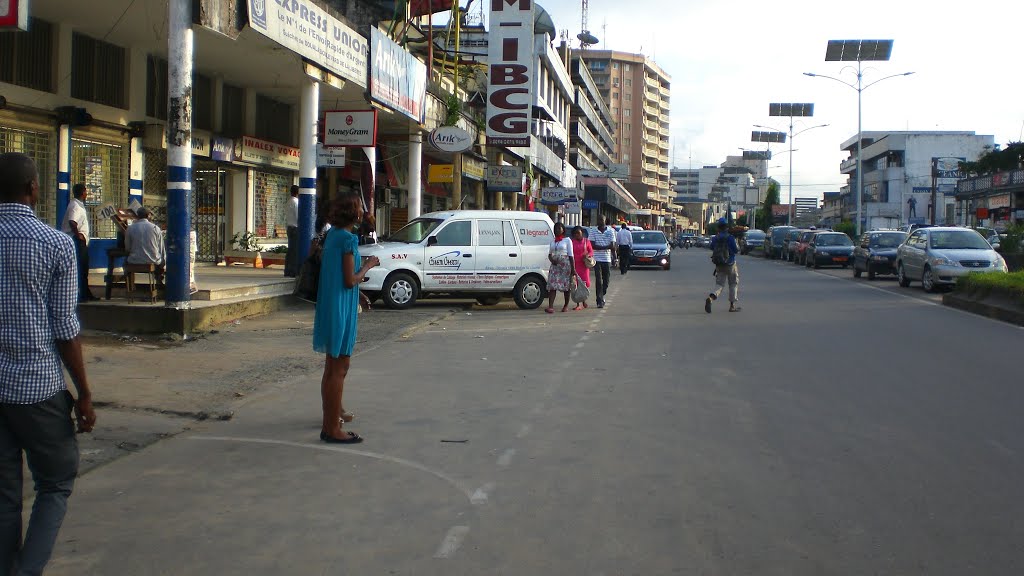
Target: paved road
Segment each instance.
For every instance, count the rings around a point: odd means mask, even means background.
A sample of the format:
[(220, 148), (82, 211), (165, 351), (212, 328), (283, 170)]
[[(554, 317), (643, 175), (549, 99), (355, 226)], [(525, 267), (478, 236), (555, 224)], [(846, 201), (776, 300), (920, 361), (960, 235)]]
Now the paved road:
[(53, 564), (53, 574), (583, 574), (592, 575), (731, 574), (1020, 574), (1024, 568), (1024, 475), (1020, 372), (1021, 329), (832, 276), (754, 259), (742, 259), (743, 312), (704, 314), (702, 303), (712, 279), (706, 250), (677, 251), (671, 272), (638, 270), (614, 278), (608, 309), (550, 315), (502, 307), (460, 312), (355, 357), (345, 400), (367, 442), (353, 449), (328, 447), (315, 440), (319, 426), (318, 380), (304, 374), (248, 399), (231, 422), (210, 422), (93, 471), (80, 480)]

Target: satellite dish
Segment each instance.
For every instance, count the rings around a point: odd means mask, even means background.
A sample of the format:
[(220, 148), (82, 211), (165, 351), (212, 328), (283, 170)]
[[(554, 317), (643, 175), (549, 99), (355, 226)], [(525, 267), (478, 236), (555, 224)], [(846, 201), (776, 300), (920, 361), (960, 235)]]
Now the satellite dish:
[(582, 44), (587, 45), (593, 45), (599, 43), (599, 39), (592, 34), (588, 31), (584, 30), (584, 31), (577, 35), (577, 39), (579, 39)]

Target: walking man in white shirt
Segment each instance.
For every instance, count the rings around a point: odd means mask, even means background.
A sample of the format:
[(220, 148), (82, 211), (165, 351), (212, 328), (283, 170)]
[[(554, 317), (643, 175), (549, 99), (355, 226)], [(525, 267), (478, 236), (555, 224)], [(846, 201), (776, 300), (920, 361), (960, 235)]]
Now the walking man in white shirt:
[(284, 276), (289, 277), (296, 277), (298, 273), (300, 265), (297, 261), (298, 257), (298, 204), (299, 186), (292, 185), (290, 191), (291, 196), (286, 205), (286, 225), (288, 244), (288, 250), (286, 254)]
[(125, 234), (125, 247), (128, 252), (126, 262), (130, 264), (156, 264), (156, 279), (158, 284), (163, 284), (165, 269), (166, 252), (163, 232), (158, 226), (150, 220), (150, 211), (144, 207), (137, 210), (138, 220), (129, 226)]
[(90, 227), (88, 215), (84, 204), (87, 197), (87, 189), (84, 184), (78, 183), (73, 186), (73, 196), (65, 212), (61, 230), (72, 237), (75, 247), (77, 267), (77, 281), (79, 302), (86, 302), (94, 299), (88, 287), (89, 258), (88, 251), (88, 244), (90, 237)]
[(605, 303), (604, 299), (610, 282), (610, 270), (612, 265), (615, 246), (615, 231), (608, 224), (608, 220), (604, 217), (600, 217), (596, 232), (591, 233), (590, 240), (594, 250), (594, 257), (596, 264), (594, 268), (595, 278), (595, 291), (598, 308), (603, 308)]
[(627, 223), (622, 223), (616, 235), (616, 242), (618, 246), (618, 250), (619, 266), (621, 275), (625, 275), (629, 269), (631, 256), (632, 238), (631, 232), (628, 227)]

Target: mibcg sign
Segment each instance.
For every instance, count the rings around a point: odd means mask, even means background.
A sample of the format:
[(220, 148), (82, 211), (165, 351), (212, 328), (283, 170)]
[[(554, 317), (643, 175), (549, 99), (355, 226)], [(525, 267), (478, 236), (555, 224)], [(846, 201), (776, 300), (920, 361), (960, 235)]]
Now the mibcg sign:
[(515, 147), (530, 147), (531, 88), (534, 75), (533, 33), (534, 29), (534, 0), (490, 0), (489, 21), (490, 25), (488, 50), (489, 78), (486, 136), (488, 145)]

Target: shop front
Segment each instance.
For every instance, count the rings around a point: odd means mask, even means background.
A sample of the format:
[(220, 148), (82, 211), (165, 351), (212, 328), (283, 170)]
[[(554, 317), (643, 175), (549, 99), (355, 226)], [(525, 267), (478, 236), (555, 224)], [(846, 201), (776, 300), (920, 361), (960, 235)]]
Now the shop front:
[(58, 136), (52, 117), (42, 114), (29, 114), (6, 110), (0, 110), (0, 153), (14, 152), (26, 154), (34, 161), (39, 172), (39, 180), (40, 196), (35, 211), (40, 220), (52, 226), (58, 226), (57, 217), (57, 156)]
[(300, 154), (298, 148), (246, 136), (235, 142), (235, 163), (249, 167), (250, 192), (247, 196), (246, 208), (244, 212), (236, 205), (232, 211), (232, 233), (252, 232), (263, 245), (287, 245), (286, 207), (290, 197), (290, 187), (296, 183)]
[(108, 204), (119, 208), (129, 206), (129, 151), (130, 137), (126, 128), (109, 128), (101, 126), (76, 127), (72, 132), (69, 168), (69, 189), (82, 182), (87, 188), (86, 210), (90, 221), (89, 257), (91, 269), (104, 269), (107, 265), (107, 251), (117, 246), (118, 231), (114, 221), (100, 217), (101, 207)]

